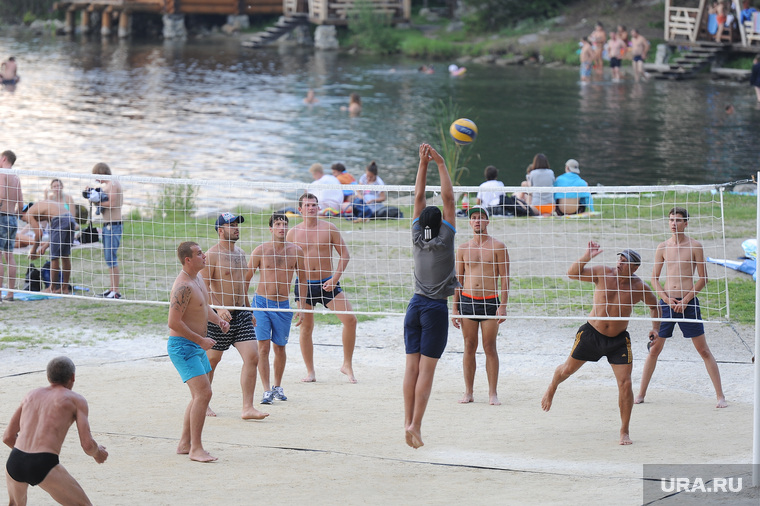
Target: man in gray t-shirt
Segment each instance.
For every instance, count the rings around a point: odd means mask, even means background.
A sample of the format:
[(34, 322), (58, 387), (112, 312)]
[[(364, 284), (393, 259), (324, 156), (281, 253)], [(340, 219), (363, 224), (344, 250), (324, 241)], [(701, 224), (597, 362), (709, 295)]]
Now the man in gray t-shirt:
[[(431, 391), (435, 369), (447, 343), (448, 327), (448, 312), (447, 299), (459, 285), (455, 269), (455, 202), (451, 180), (443, 158), (429, 144), (421, 144), (419, 150), (420, 160), (415, 186), (415, 197), (412, 229), (415, 285), (415, 293), (408, 306), (404, 323), (404, 335), (407, 358), (403, 388), (405, 411), (406, 444), (417, 449), (424, 444), (421, 438), (421, 423)], [(443, 204), (443, 214), (437, 206), (426, 206), (425, 192), (428, 163), (433, 160), (438, 166)]]

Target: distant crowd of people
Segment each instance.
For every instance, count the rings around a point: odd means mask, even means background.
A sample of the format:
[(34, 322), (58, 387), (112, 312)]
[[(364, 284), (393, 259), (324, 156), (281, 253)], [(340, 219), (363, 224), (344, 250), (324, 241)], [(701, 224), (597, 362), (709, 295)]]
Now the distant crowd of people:
[(581, 82), (589, 82), (594, 71), (601, 76), (604, 68), (604, 60), (608, 60), (611, 71), (611, 77), (614, 82), (618, 82), (622, 79), (621, 66), (623, 60), (631, 60), (634, 73), (634, 77), (637, 81), (643, 77), (647, 77), (643, 65), (647, 57), (651, 45), (647, 39), (643, 37), (637, 29), (633, 29), (629, 32), (624, 25), (618, 25), (616, 30), (609, 32), (609, 39), (602, 23), (597, 21), (594, 31), (588, 36), (581, 39), (580, 59), (581, 63), (580, 74)]
[[(22, 186), (19, 177), (14, 174), (0, 174), (0, 284), (2, 288), (6, 267), (8, 271), (8, 292), (2, 300), (13, 301), (17, 272), (13, 250), (17, 247), (31, 246), (28, 256), (31, 262), (50, 251), (50, 285), (42, 291), (54, 294), (69, 294), (74, 291), (70, 282), (71, 272), (71, 248), (75, 243), (80, 226), (77, 219), (89, 214), (74, 203), (73, 198), (64, 192), (63, 182), (59, 179), (54, 179), (45, 191), (43, 200), (24, 203)], [(99, 237), (103, 244), (105, 262), (109, 270), (110, 284), (101, 295), (107, 298), (120, 298), (118, 255), (123, 230), (121, 210), (123, 201), (123, 192), (119, 181), (111, 179), (98, 179), (98, 175), (111, 175), (110, 167), (104, 163), (98, 163), (92, 169), (98, 188), (87, 187), (82, 194), (88, 201), (97, 206), (97, 214), (102, 216), (103, 222)], [(0, 154), (0, 168), (12, 169), (16, 161), (16, 154), (8, 149)], [(25, 226), (19, 227), (19, 220), (25, 222)]]

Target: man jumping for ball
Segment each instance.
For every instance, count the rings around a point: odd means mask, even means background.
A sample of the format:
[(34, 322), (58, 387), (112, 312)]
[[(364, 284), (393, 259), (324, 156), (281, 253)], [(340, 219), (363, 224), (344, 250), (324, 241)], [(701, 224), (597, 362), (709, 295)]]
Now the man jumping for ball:
[[(627, 249), (618, 254), (618, 261), (615, 268), (604, 266), (585, 267), (587, 263), (602, 252), (599, 244), (590, 240), (586, 252), (568, 269), (568, 275), (571, 279), (595, 283), (593, 305), (588, 322), (578, 329), (571, 354), (565, 362), (556, 368), (553, 378), (542, 399), (541, 406), (544, 411), (549, 411), (558, 386), (582, 367), (587, 360), (595, 362), (605, 355), (613, 370), (618, 384), (620, 414), (622, 422), (620, 432), (620, 445), (632, 444), (629, 434), (629, 424), (634, 400), (631, 377), (633, 359), (632, 355), (630, 337), (627, 331), (628, 320), (602, 320), (609, 317), (629, 317), (635, 304), (642, 300), (649, 306), (652, 319), (660, 318), (660, 310), (656, 296), (648, 286), (634, 273), (640, 265), (641, 257), (637, 252)], [(657, 336), (660, 325), (659, 321), (653, 320), (649, 336)]]

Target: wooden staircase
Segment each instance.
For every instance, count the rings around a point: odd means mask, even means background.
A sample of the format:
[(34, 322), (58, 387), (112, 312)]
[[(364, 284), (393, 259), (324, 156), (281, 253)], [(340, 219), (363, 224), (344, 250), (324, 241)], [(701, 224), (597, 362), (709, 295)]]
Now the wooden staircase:
[(695, 77), (699, 72), (713, 63), (718, 56), (729, 47), (730, 49), (730, 44), (726, 44), (711, 42), (701, 42), (700, 44), (692, 47), (680, 57), (669, 64), (669, 69), (663, 71), (654, 77), (661, 79), (681, 80)]
[(242, 45), (249, 48), (256, 48), (263, 47), (275, 41), (289, 33), (294, 29), (299, 26), (308, 24), (308, 15), (305, 13), (295, 13), (281, 17), (275, 25), (268, 27), (265, 31), (259, 32), (253, 35), (248, 39), (241, 42)]

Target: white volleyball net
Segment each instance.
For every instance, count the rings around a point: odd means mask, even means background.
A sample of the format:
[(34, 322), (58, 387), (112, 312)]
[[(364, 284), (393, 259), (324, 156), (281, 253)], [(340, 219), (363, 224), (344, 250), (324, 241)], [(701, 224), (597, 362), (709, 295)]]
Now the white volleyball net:
[[(221, 211), (243, 216), (238, 243), (248, 258), (255, 247), (272, 239), (268, 221), (273, 211), (286, 210), (291, 229), (303, 221), (297, 214), (298, 198), (306, 189), (314, 193), (336, 190), (347, 192), (383, 192), (387, 199), (362, 221), (348, 214), (322, 218), (336, 227), (346, 244), (351, 258), (339, 283), (356, 314), (376, 315), (403, 315), (414, 290), (411, 226), (413, 186), (316, 186), (305, 183), (255, 183), (217, 178), (205, 180), (108, 176), (79, 175), (59, 172), (0, 170), (0, 173), (16, 173), (21, 179), (25, 202), (40, 202), (46, 198), (61, 198), (49, 192), (52, 178), (62, 181), (64, 193), (89, 212), (90, 204), (82, 195), (83, 189), (103, 187), (104, 182), (116, 178), (123, 189), (122, 236), (117, 255), (122, 299), (106, 302), (168, 304), (170, 289), (181, 269), (175, 250), (182, 241), (196, 241), (205, 252), (219, 241), (214, 224)], [(737, 255), (726, 253), (723, 193), (712, 186), (653, 186), (645, 187), (590, 187), (593, 204), (582, 214), (567, 216), (527, 217), (491, 216), (488, 233), (506, 244), (510, 256), (510, 287), (507, 318), (576, 319), (588, 314), (592, 306), (593, 284), (570, 280), (566, 271), (584, 252), (589, 240), (597, 241), (604, 251), (588, 264), (615, 266), (618, 251), (631, 248), (640, 254), (643, 262), (637, 273), (647, 284), (651, 277), (657, 245), (669, 238), (668, 211), (674, 207), (685, 207), (690, 215), (687, 234), (704, 246), (705, 257), (726, 258)], [(88, 244), (75, 244), (71, 251), (71, 284), (75, 291), (67, 297), (97, 298), (110, 287), (109, 269), (105, 262), (102, 241)], [(725, 321), (730, 317), (726, 269), (707, 263), (709, 282), (699, 295), (705, 321)], [(18, 270), (16, 289), (23, 288), (30, 246), (19, 244), (15, 251)], [(467, 216), (457, 217), (457, 247), (474, 237)], [(456, 187), (457, 195), (467, 194), (470, 205), (474, 204), (478, 187)], [(428, 204), (440, 204), (439, 188), (429, 186)], [(639, 303), (632, 318), (649, 318), (648, 307)], [(102, 230), (106, 225), (93, 204), (93, 225)], [(30, 239), (23, 222), (19, 222), (18, 237)], [(254, 275), (249, 292), (251, 298), (259, 280), (259, 274)], [(331, 250), (333, 269), (340, 261), (335, 249)], [(506, 188), (507, 193), (540, 189)], [(367, 212), (364, 208), (346, 205), (347, 210)], [(49, 253), (34, 263), (41, 268)], [(81, 229), (87, 226), (87, 218), (78, 219)], [(319, 304), (313, 311), (326, 311)], [(291, 307), (295, 307), (291, 288)]]

